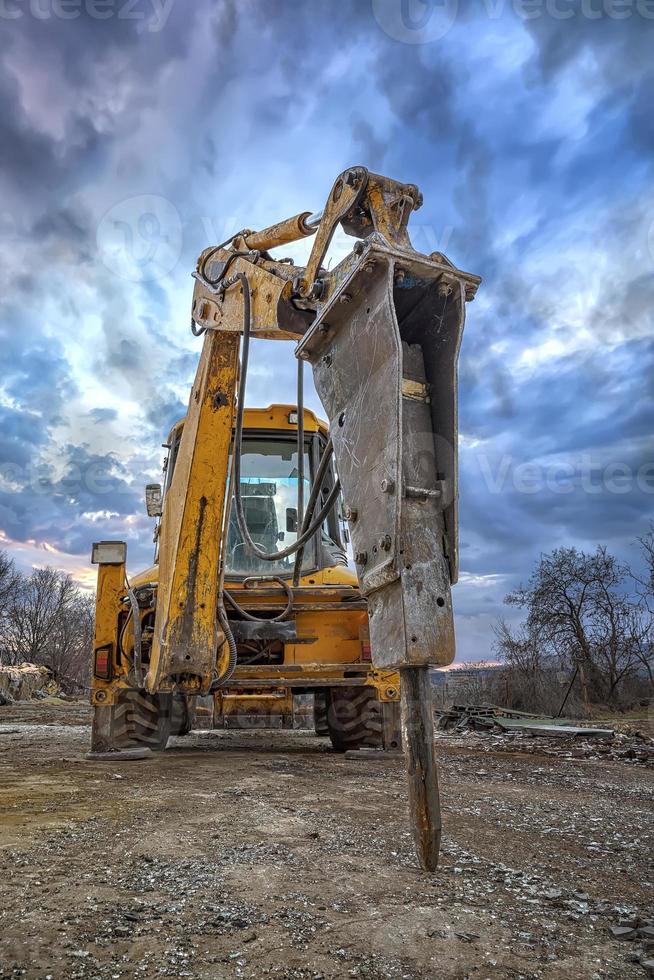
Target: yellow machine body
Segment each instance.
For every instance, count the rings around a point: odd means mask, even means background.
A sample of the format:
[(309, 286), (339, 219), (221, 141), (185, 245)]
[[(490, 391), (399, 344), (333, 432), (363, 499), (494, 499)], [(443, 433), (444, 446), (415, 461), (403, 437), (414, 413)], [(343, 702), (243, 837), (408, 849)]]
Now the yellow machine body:
[[(293, 692), (327, 691), (335, 686), (364, 686), (372, 690), (379, 703), (400, 703), (400, 679), (397, 671), (375, 669), (371, 663), (367, 607), (359, 592), (356, 572), (343, 564), (315, 568), (301, 576), (296, 593), (293, 617), (298, 640), (284, 643), (279, 663), (237, 667), (227, 685), (212, 693), (211, 727), (261, 727), (266, 721), (273, 727), (293, 725)], [(123, 565), (100, 564), (96, 618), (96, 649), (111, 647), (111, 665), (105, 678), (93, 671), (91, 701), (96, 706), (116, 705), (122, 692), (132, 690), (135, 684), (130, 671), (134, 646), (134, 633), (129, 624), (130, 607), (126, 592), (126, 572)], [(296, 406), (275, 404), (267, 407), (246, 409), (244, 431), (246, 443), (249, 432), (297, 437)], [(232, 578), (226, 573), (226, 588), (239, 597), (239, 606), (256, 615), (280, 611), (285, 603), (278, 587), (247, 589), (242, 577)], [(161, 555), (156, 563), (129, 578), (130, 588), (144, 600), (139, 614), (147, 646), (154, 616), (147, 597), (158, 589)], [(186, 418), (179, 421), (168, 434), (167, 470), (184, 464), (178, 453)], [(305, 439), (319, 433), (327, 438), (328, 426), (311, 411), (304, 409)], [(207, 707), (200, 709), (198, 721), (207, 727)], [(172, 693), (173, 685), (164, 682), (158, 690)], [(395, 748), (399, 739), (396, 732), (387, 739)], [(182, 552), (181, 565), (188, 567), (189, 557)], [(167, 497), (176, 483), (169, 477)], [(169, 511), (164, 500), (163, 522)], [(126, 621), (127, 625), (121, 638), (121, 627)], [(121, 610), (117, 621), (116, 608)]]

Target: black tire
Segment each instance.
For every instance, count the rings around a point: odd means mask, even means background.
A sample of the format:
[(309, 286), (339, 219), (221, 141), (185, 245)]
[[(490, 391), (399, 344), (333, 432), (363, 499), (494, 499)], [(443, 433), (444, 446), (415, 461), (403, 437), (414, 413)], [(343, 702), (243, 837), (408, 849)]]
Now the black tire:
[(172, 728), (172, 694), (158, 694), (152, 695), (141, 691), (127, 690), (120, 693), (118, 701), (113, 710), (112, 739), (116, 748), (147, 747), (154, 751), (163, 751), (166, 747)]
[(330, 738), (334, 749), (340, 752), (364, 747), (369, 748), (381, 748), (383, 739), (382, 734), (382, 711), (381, 704), (376, 698), (375, 688), (369, 687), (339, 687), (329, 689), (327, 720)]
[(328, 690), (318, 690), (314, 692), (314, 700), (313, 709), (315, 734), (321, 737), (325, 737), (329, 735), (328, 717)]

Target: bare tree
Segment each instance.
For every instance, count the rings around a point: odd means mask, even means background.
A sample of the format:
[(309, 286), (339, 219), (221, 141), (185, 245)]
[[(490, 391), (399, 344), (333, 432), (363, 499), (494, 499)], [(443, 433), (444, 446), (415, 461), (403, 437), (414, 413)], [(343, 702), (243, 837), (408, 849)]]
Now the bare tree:
[(639, 642), (635, 647), (636, 653), (648, 675), (650, 686), (654, 691), (654, 666), (653, 662), (654, 636), (654, 521), (650, 521), (648, 532), (642, 537), (638, 539), (645, 564), (645, 576), (632, 575), (638, 592), (640, 609), (642, 614), (641, 618), (646, 624), (646, 630), (639, 630)]
[(9, 556), (6, 551), (0, 551), (0, 607), (4, 608), (14, 594), (21, 577), (19, 572), (16, 569), (13, 561)]
[(509, 706), (523, 710), (546, 710), (546, 701), (544, 687), (546, 670), (548, 666), (545, 651), (528, 626), (524, 624), (513, 630), (504, 620), (499, 620), (494, 628), (495, 638), (495, 649), (499, 658), (506, 664), (503, 680), (506, 700), (511, 702)]
[(93, 628), (93, 598), (83, 593), (75, 584), (70, 575), (53, 568), (35, 569), (30, 576), (24, 577), (7, 607), (5, 636), (13, 664), (23, 661), (49, 666), (55, 680), (68, 689), (86, 686)]
[(22, 577), (16, 569), (13, 561), (5, 551), (0, 551), (0, 662), (11, 662), (11, 649), (7, 632), (7, 618), (8, 610), (14, 603), (22, 582)]
[[(648, 532), (642, 537), (638, 539), (641, 546), (643, 557), (645, 561), (647, 572), (645, 580), (639, 580), (644, 587), (644, 596), (650, 600), (654, 600), (654, 521), (650, 521)], [(649, 607), (651, 612), (651, 605)]]
[(65, 689), (72, 693), (88, 688), (89, 665), (93, 639), (94, 621), (94, 597), (83, 593), (76, 588), (75, 593), (61, 609), (54, 620), (42, 654), (42, 661), (51, 669), (54, 679)]
[(8, 609), (9, 625), (8, 632), (16, 659), (34, 663), (42, 662), (42, 656), (46, 648), (49, 635), (57, 620), (73, 597), (76, 589), (71, 577), (53, 568), (34, 569), (30, 576), (25, 578), (20, 589)]
[(506, 603), (526, 611), (525, 624), (515, 633), (502, 623), (498, 629), (498, 649), (503, 658), (519, 670), (537, 676), (539, 660), (553, 667), (559, 664), (577, 672), (584, 700), (617, 704), (620, 687), (647, 671), (651, 682), (654, 657), (651, 641), (651, 619), (645, 616), (637, 599), (629, 594), (630, 570), (602, 547), (598, 547), (594, 553), (588, 554), (573, 548), (561, 548), (541, 557), (526, 587), (520, 587), (505, 597)]

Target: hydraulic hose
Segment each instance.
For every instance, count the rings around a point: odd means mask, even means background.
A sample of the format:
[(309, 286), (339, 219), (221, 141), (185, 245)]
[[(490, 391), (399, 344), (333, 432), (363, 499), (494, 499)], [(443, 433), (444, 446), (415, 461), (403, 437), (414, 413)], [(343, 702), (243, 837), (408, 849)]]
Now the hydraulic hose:
[(304, 361), (298, 357), (297, 362), (297, 449), (298, 462), (297, 464), (298, 476), (297, 513), (297, 527), (302, 528), (304, 512)]
[[(323, 452), (313, 484), (306, 511), (301, 528), (301, 536), (303, 535), (311, 520), (315, 507), (333, 452), (333, 443), (330, 437)], [(297, 586), (300, 578), (302, 562), (304, 554), (304, 545), (298, 549), (296, 554), (293, 578), (293, 585)]]
[(229, 651), (228, 665), (222, 675), (217, 678), (215, 683), (219, 685), (230, 679), (237, 665), (238, 659), (237, 646), (224, 604), (225, 598), (229, 598), (224, 586), (226, 564), (226, 552), (229, 529), (232, 499), (232, 494), (228, 491), (233, 483), (235, 464), (233, 452), (223, 518), (223, 527), (220, 552), (220, 562), (218, 588), (218, 606), (217, 610), (218, 620), (223, 630)]
[(231, 678), (237, 665), (238, 657), (236, 642), (230, 625), (222, 599), (222, 595), (227, 594), (223, 591), (221, 594), (221, 599), (218, 605), (218, 618), (228, 644), (229, 654), (228, 666), (222, 675), (216, 679), (215, 684), (222, 684)]
[(125, 583), (130, 604), (133, 623), (134, 641), (133, 664), (133, 670), (135, 682), (139, 689), (143, 688), (142, 660), (142, 632), (139, 605), (135, 593), (130, 586), (127, 578), (125, 575)]
[(295, 553), (311, 538), (322, 524), (338, 497), (340, 486), (338, 479), (328, 497), (312, 524), (302, 531), (294, 543), (285, 549), (267, 554), (251, 537), (245, 516), (241, 494), (240, 480), (241, 474), (241, 454), (244, 407), (248, 365), (251, 324), (251, 296), (249, 283), (245, 273), (237, 273), (234, 279), (241, 282), (243, 290), (244, 311), (242, 355), (233, 450), (234, 470), (234, 482), (233, 493), (238, 527), (245, 543), (254, 555), (264, 561), (278, 561)]
[(292, 590), (288, 583), (283, 579), (272, 575), (269, 580), (280, 584), (286, 593), (287, 600), (287, 604), (282, 613), (274, 617), (267, 619), (251, 614), (242, 608), (230, 593), (224, 590), (223, 594), (228, 603), (246, 620), (254, 622), (267, 622), (271, 623), (285, 621), (293, 610), (293, 603), (294, 599)]
[[(225, 277), (228, 270), (236, 258), (251, 255), (251, 251), (232, 251), (229, 255), (219, 275), (216, 279), (209, 279), (206, 274), (206, 267), (208, 262), (216, 253), (222, 249), (243, 232), (238, 232), (224, 242), (212, 248), (205, 257), (199, 270), (199, 274), (206, 283), (213, 289), (219, 286)], [(203, 335), (206, 331), (207, 327), (197, 327), (192, 315), (190, 325), (192, 334), (197, 337)]]
[[(246, 620), (256, 622), (281, 622), (289, 617), (293, 609), (293, 590), (284, 579), (274, 576), (270, 579), (279, 583), (287, 594), (287, 604), (281, 614), (269, 619), (253, 615), (242, 608), (224, 587), (225, 553), (232, 499), (236, 508), (237, 523), (245, 544), (259, 558), (266, 561), (277, 561), (296, 553), (298, 557), (294, 566), (293, 584), (296, 585), (306, 542), (317, 532), (338, 497), (340, 486), (337, 480), (314, 522), (312, 518), (333, 448), (331, 440), (326, 445), (305, 511), (304, 510), (304, 392), (303, 361), (298, 362), (297, 388), (298, 432), (297, 436), (298, 482), (297, 518), (301, 531), (295, 543), (282, 551), (267, 554), (251, 537), (245, 516), (241, 495), (241, 458), (243, 423), (251, 328), (251, 292), (247, 275), (238, 272), (233, 278), (242, 284), (244, 306), (241, 369), (237, 395), (237, 409), (232, 457), (231, 483), (234, 491), (226, 503), (219, 584), (218, 618), (228, 644), (230, 656), (227, 670), (216, 682), (223, 683), (231, 677), (237, 665), (237, 647), (224, 605), (225, 601)], [(194, 322), (191, 329), (196, 333)]]

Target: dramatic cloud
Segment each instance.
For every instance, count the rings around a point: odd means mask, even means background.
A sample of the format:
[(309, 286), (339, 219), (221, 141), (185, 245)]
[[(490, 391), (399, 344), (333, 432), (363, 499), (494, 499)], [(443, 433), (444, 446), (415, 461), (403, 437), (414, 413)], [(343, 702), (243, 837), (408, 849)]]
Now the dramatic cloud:
[[(565, 543), (593, 549), (601, 541), (627, 559), (653, 510), (654, 476), (652, 441), (654, 346), (654, 124), (652, 115), (654, 11), (646, 0), (529, 0), (441, 0), (239, 0), (141, 0), (103, 5), (104, 20), (93, 1), (7, 0), (0, 14), (0, 140), (4, 150), (0, 184), (0, 322), (2, 333), (0, 500), (0, 541), (23, 565), (57, 563), (88, 581), (88, 552), (94, 537), (126, 538), (133, 570), (152, 560), (151, 525), (142, 510), (142, 486), (158, 477), (168, 428), (184, 412), (200, 345), (188, 332), (191, 272), (198, 252), (241, 227), (259, 227), (300, 210), (319, 208), (336, 173), (355, 162), (420, 185), (426, 203), (413, 219), (412, 240), (420, 251), (440, 251), (485, 280), (469, 311), (460, 367), (462, 577), (456, 592), (460, 654), (468, 658), (488, 657), (492, 623), (503, 611), (501, 597), (526, 575), (540, 552)], [(290, 345), (260, 344), (254, 350), (247, 395), (252, 405), (294, 399), (295, 365)], [(350, 247), (341, 236), (333, 248), (332, 264)], [(309, 407), (321, 410), (307, 376)], [(299, 259), (308, 253), (302, 245), (286, 250)]]

